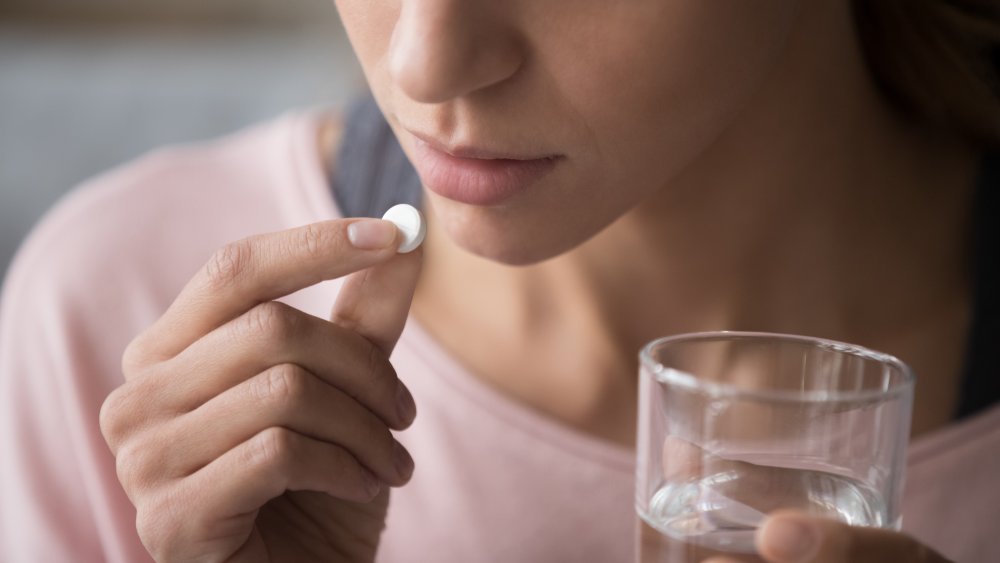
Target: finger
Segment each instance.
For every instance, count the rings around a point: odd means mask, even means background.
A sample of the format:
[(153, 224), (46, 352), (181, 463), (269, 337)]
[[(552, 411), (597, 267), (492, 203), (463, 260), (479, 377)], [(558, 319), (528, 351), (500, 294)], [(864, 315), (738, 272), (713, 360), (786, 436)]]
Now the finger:
[(756, 545), (759, 552), (766, 560), (775, 563), (880, 563), (888, 561), (903, 563), (948, 563), (946, 558), (905, 534), (883, 529), (864, 527), (854, 527), (829, 519), (812, 517), (793, 511), (781, 511), (773, 514), (758, 530), (756, 536)]
[[(316, 223), (293, 229), (250, 237), (228, 245), (217, 251), (183, 289), (178, 297), (159, 320), (132, 343), (126, 354), (125, 364), (145, 359), (161, 360), (172, 357), (208, 332), (260, 303), (273, 300), (309, 286), (363, 269), (396, 256), (398, 231), (391, 222), (373, 219), (341, 219)], [(352, 244), (349, 231), (355, 234), (353, 238), (358, 244)]]
[(671, 481), (683, 481), (692, 480), (704, 475), (704, 459), (715, 457), (695, 444), (677, 436), (669, 435), (664, 440), (661, 452), (661, 467), (664, 478)]
[(287, 429), (273, 427), (263, 431), (224, 454), (202, 469), (182, 481), (182, 499), (190, 509), (190, 514), (199, 514), (205, 522), (215, 522), (256, 510), (270, 500), (288, 491), (306, 490), (322, 492), (337, 498), (358, 502), (368, 502), (382, 489), (376, 477), (370, 473), (344, 448), (303, 436)]
[(387, 426), (375, 415), (352, 398), (300, 367), (292, 364), (281, 364), (242, 383), (213, 398), (195, 410), (174, 420), (157, 439), (170, 444), (184, 444), (183, 448), (161, 449), (160, 459), (151, 460), (165, 478), (190, 475), (267, 427), (283, 427), (314, 439), (339, 445), (348, 451), (367, 469), (387, 484), (398, 486), (404, 484), (412, 473), (413, 463), (405, 449), (394, 439)]
[(350, 275), (345, 281), (338, 295), (331, 316), (332, 322), (359, 333), (377, 346), (386, 356), (390, 355), (404, 327), (412, 301), (422, 262), (422, 251), (419, 247), (414, 251), (400, 256), (396, 259)]
[(724, 480), (710, 485), (702, 483), (697, 487), (702, 520), (708, 522), (718, 522), (720, 526), (740, 525), (749, 528), (755, 528), (767, 517), (759, 508), (764, 500), (758, 493), (768, 490), (764, 487), (745, 487), (747, 482), (753, 483), (762, 481), (766, 484), (772, 481), (768, 475), (761, 475), (762, 466), (729, 460), (718, 456), (703, 448), (678, 436), (671, 435), (664, 438), (661, 456), (662, 475), (666, 481), (676, 483), (688, 483), (701, 482), (705, 475), (740, 474), (740, 486), (734, 487)]
[[(288, 363), (299, 365), (358, 401), (394, 429), (403, 429), (413, 421), (412, 397), (399, 380), (386, 355), (365, 338), (352, 331), (278, 302), (268, 302), (258, 306), (213, 331), (186, 349), (178, 356), (160, 365), (147, 383), (141, 378), (134, 384), (156, 386), (146, 393), (157, 397), (163, 409), (178, 412), (188, 412), (230, 388), (276, 365)], [(189, 377), (174, 378), (175, 373), (193, 374)], [(405, 409), (400, 407), (400, 396), (408, 404)]]

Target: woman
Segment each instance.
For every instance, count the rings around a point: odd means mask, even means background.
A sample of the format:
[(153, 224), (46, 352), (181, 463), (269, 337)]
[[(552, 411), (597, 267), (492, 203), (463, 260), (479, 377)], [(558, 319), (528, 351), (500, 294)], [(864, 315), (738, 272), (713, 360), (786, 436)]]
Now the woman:
[[(643, 342), (665, 334), (722, 328), (800, 333), (853, 342), (898, 355), (922, 374), (916, 393), (904, 534), (856, 529), (792, 513), (774, 516), (758, 533), (758, 548), (769, 561), (888, 561), (989, 560), (1000, 556), (991, 532), (999, 516), (996, 385), (982, 376), (990, 329), (999, 317), (986, 288), (991, 260), (968, 232), (983, 176), (983, 151), (1000, 137), (997, 102), (983, 58), (1000, 21), (994, 2), (795, 0), (496, 2), (341, 0), (337, 5), (379, 107), (359, 105), (342, 121), (317, 113), (290, 116), (214, 144), (163, 151), (88, 184), (53, 211), (24, 246), (5, 286), (0, 357), (4, 379), (0, 547), (4, 560), (157, 560), (308, 561), (627, 561), (633, 556), (632, 465), (636, 395), (636, 352)], [(406, 198), (422, 204), (430, 225), (423, 251), (397, 256), (395, 231), (387, 222), (343, 217), (377, 214)]]

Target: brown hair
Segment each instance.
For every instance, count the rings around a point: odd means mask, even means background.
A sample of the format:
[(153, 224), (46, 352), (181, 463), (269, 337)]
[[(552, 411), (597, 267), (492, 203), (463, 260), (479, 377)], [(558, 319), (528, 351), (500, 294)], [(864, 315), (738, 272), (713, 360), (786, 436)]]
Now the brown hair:
[(1000, 148), (1000, 81), (997, 58), (1000, 54), (1000, 0), (852, 0), (855, 19), (866, 58), (878, 84), (893, 103), (904, 112), (979, 145)]

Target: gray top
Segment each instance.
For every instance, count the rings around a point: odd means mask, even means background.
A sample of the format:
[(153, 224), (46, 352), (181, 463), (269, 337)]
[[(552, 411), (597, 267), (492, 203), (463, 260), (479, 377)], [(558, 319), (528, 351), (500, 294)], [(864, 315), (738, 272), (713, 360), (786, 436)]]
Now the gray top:
[(421, 208), (422, 190), (418, 175), (406, 156), (372, 96), (366, 96), (352, 104), (348, 109), (343, 137), (337, 156), (335, 169), (332, 175), (334, 197), (344, 217), (380, 217), (392, 206), (399, 203), (406, 203)]

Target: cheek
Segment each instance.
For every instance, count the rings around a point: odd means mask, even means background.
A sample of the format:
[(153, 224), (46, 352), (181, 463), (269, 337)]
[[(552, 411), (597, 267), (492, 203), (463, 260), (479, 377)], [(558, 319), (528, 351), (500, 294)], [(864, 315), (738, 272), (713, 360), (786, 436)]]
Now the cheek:
[(744, 0), (638, 0), (610, 11), (606, 0), (574, 0), (575, 10), (559, 10), (555, 17), (545, 2), (534, 2), (535, 18), (525, 20), (542, 72), (528, 85), (524, 99), (536, 100), (549, 111), (529, 123), (547, 122), (546, 130), (567, 143), (573, 163), (529, 205), (503, 214), (495, 210), (471, 210), (445, 202), (438, 206), (450, 237), (474, 253), (512, 264), (530, 263), (562, 253), (582, 243), (665, 186), (717, 139), (747, 104), (781, 58), (797, 12), (797, 1), (748, 2)]
[(399, 13), (399, 1), (392, 2), (364, 0), (335, 0), (334, 3), (349, 40), (369, 83), (377, 79), (380, 74), (377, 70), (383, 66), (384, 62)]
[[(742, 0), (672, 0), (640, 1), (610, 12), (603, 19), (576, 11), (577, 17), (600, 23), (565, 22), (566, 35), (552, 35), (540, 52), (550, 59), (545, 65), (553, 71), (553, 79), (570, 109), (588, 122), (595, 157), (591, 162), (602, 170), (587, 171), (619, 186), (625, 176), (648, 192), (661, 186), (704, 150), (731, 123), (737, 113), (747, 105), (768, 74), (778, 62), (794, 23), (798, 2), (793, 0), (769, 0), (765, 3)], [(585, 34), (571, 33), (574, 26), (590, 30)]]

